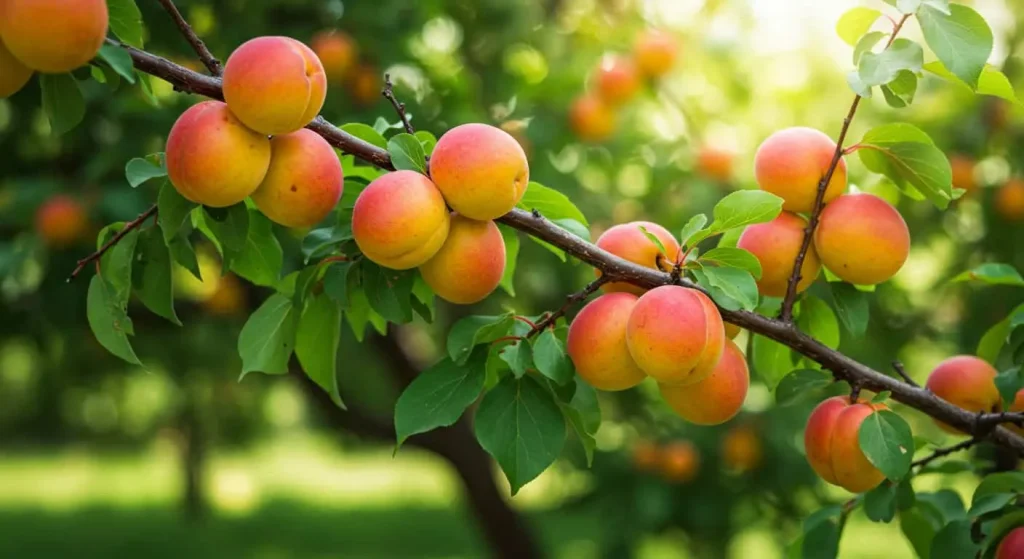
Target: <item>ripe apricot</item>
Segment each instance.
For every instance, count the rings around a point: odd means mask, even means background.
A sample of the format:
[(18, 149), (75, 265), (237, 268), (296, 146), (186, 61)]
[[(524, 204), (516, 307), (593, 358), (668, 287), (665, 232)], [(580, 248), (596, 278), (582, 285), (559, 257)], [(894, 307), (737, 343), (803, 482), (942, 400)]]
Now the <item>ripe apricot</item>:
[(721, 182), (729, 182), (732, 178), (734, 154), (730, 151), (710, 146), (702, 146), (699, 150), (697, 156), (697, 169), (699, 173), (711, 179)]
[(263, 213), (274, 222), (289, 227), (310, 227), (322, 221), (335, 208), (343, 190), (344, 174), (338, 157), (334, 150), (322, 137), (307, 128), (292, 133), (275, 136), (271, 139), (271, 161), (265, 177), (260, 185), (252, 195), (252, 199)]
[(598, 143), (608, 140), (615, 132), (617, 125), (615, 113), (604, 101), (594, 95), (585, 95), (574, 100), (569, 108), (569, 119), (570, 127), (579, 139), (585, 142)]
[(24, 87), (33, 74), (33, 70), (30, 69), (13, 56), (0, 39), (0, 99), (9, 97)]
[(68, 195), (55, 195), (46, 200), (37, 210), (35, 218), (35, 229), (46, 245), (57, 248), (65, 248), (71, 246), (84, 239), (89, 231), (89, 221), (86, 210), (80, 201)]
[[(832, 139), (818, 130), (805, 127), (792, 127), (775, 132), (760, 145), (755, 156), (755, 178), (761, 189), (784, 198), (783, 209), (792, 212), (810, 212), (813, 208), (819, 182), (824, 178), (834, 156), (836, 145)], [(823, 202), (827, 203), (842, 194), (847, 184), (846, 162), (841, 158), (826, 188)]]
[(763, 452), (761, 440), (756, 430), (750, 424), (737, 426), (729, 430), (724, 437), (721, 444), (722, 459), (726, 467), (731, 470), (741, 472), (752, 471), (760, 465)]
[(963, 189), (970, 192), (976, 189), (977, 183), (974, 174), (975, 163), (974, 160), (964, 155), (957, 154), (950, 157), (949, 161), (952, 173), (952, 186)]
[(700, 460), (699, 450), (689, 441), (676, 441), (665, 445), (661, 452), (660, 469), (662, 476), (668, 480), (677, 483), (686, 483), (694, 480), (699, 472)]
[(202, 308), (210, 314), (218, 316), (236, 316), (242, 314), (247, 308), (247, 297), (244, 287), (236, 276), (232, 274), (228, 274), (216, 279), (216, 287), (210, 295), (201, 301)]
[(435, 255), (419, 267), (424, 281), (443, 299), (455, 304), (472, 304), (484, 299), (497, 288), (504, 273), (506, 258), (505, 245), (500, 231), (494, 221), (478, 221), (456, 214), (451, 218), (447, 239)]
[(636, 470), (644, 472), (651, 472), (656, 470), (659, 464), (660, 458), (660, 449), (656, 443), (646, 440), (640, 440), (633, 446), (631, 456), (633, 465)]
[(0, 4), (0, 35), (9, 52), (26, 67), (45, 73), (65, 73), (85, 65), (97, 54), (104, 41), (107, 32), (108, 16), (106, 0), (3, 0)]
[(640, 297), (627, 321), (626, 338), (629, 351), (639, 368), (662, 384), (686, 385), (701, 381), (710, 375), (719, 361), (725, 346), (725, 337), (722, 319), (713, 302), (699, 290), (669, 285), (655, 288)]
[(632, 99), (640, 89), (640, 78), (638, 69), (632, 60), (626, 57), (618, 56), (606, 56), (602, 60), (594, 75), (596, 90), (599, 96), (607, 103), (613, 106), (620, 105)]
[(529, 182), (529, 167), (525, 153), (517, 141), (504, 130), (484, 124), (472, 123), (458, 126), (443, 134), (434, 148), (430, 162), (431, 177), (453, 210), (471, 219), (482, 220), (495, 219), (512, 210), (525, 193)]
[(996, 191), (994, 200), (996, 212), (1006, 221), (1015, 222), (1024, 221), (1024, 180), (1013, 178)]
[[(987, 412), (994, 411), (1001, 407), (1001, 397), (995, 384), (996, 369), (986, 361), (975, 356), (959, 355), (944, 360), (931, 372), (925, 386), (937, 396), (950, 403), (972, 412)], [(951, 433), (960, 433), (960, 431), (940, 422), (936, 422), (942, 429)]]
[(396, 171), (377, 178), (360, 193), (353, 208), (352, 225), (354, 239), (362, 253), (373, 262), (389, 268), (400, 270), (414, 268), (426, 262), (436, 254), (447, 238), (450, 224), (450, 217), (441, 193), (427, 177), (414, 171)]
[[(798, 215), (783, 211), (773, 221), (751, 225), (746, 228), (737, 242), (737, 246), (750, 252), (758, 259), (762, 268), (762, 278), (756, 282), (762, 295), (781, 297), (785, 295), (794, 264), (802, 243), (807, 221)], [(812, 284), (820, 273), (821, 264), (813, 244), (807, 251), (801, 269), (801, 278), (797, 285), (797, 293), (802, 292)]]
[(649, 30), (640, 34), (634, 45), (634, 56), (637, 66), (642, 73), (653, 78), (660, 77), (672, 69), (678, 54), (678, 46), (676, 40), (669, 34), (656, 30)]
[(995, 559), (1019, 559), (1024, 557), (1024, 527), (1019, 527), (1012, 530), (1004, 536), (997, 548)]
[(310, 47), (320, 60), (329, 81), (333, 83), (340, 84), (348, 77), (356, 62), (358, 49), (352, 37), (343, 31), (337, 30), (328, 30), (315, 34), (310, 43)]
[(276, 36), (266, 36), (252, 39), (238, 47), (228, 58), (223, 71), (223, 93), (226, 102), (238, 119), (251, 129), (266, 135), (291, 133), (304, 127), (316, 117), (323, 105), (327, 88), (324, 68), (314, 52), (302, 43), (292, 38)]
[(627, 322), (638, 300), (637, 296), (627, 293), (609, 293), (594, 299), (581, 310), (569, 326), (567, 341), (567, 351), (580, 377), (595, 388), (608, 391), (624, 390), (636, 386), (647, 377), (632, 358), (626, 340)]
[(377, 69), (368, 65), (358, 65), (351, 73), (348, 84), (351, 97), (357, 105), (365, 107), (371, 106), (378, 102), (382, 97), (381, 75)]
[(738, 326), (731, 323), (724, 323), (725, 333), (727, 337), (731, 339), (735, 339), (743, 329)]
[[(655, 223), (644, 221), (636, 221), (613, 226), (600, 235), (596, 242), (598, 247), (633, 263), (652, 268), (659, 269), (659, 260), (662, 264), (661, 269), (670, 270), (678, 257), (681, 249), (673, 235), (663, 227)], [(610, 282), (601, 287), (606, 292), (622, 291), (640, 295), (647, 290), (625, 282)], [(668, 253), (663, 255), (658, 246), (645, 235), (641, 227), (659, 239)], [(600, 270), (595, 270), (595, 274), (600, 276)]]
[(170, 180), (181, 195), (191, 201), (213, 207), (226, 207), (240, 202), (256, 190), (267, 174), (271, 157), (270, 141), (264, 136), (247, 128), (229, 110), (226, 104), (216, 101), (205, 101), (192, 106), (181, 115), (171, 129), (166, 146), (166, 165)]
[(662, 397), (677, 414), (687, 421), (701, 425), (716, 425), (726, 422), (738, 413), (745, 399), (749, 386), (749, 372), (745, 357), (737, 345), (731, 339), (726, 339), (723, 352), (720, 359), (709, 376), (695, 383), (683, 386), (659, 384)]
[(814, 235), (814, 246), (819, 257), (826, 268), (845, 281), (855, 284), (872, 285), (887, 281), (901, 269), (909, 254), (910, 246), (910, 235), (906, 223), (898, 211), (886, 201), (872, 194), (863, 193), (840, 196), (825, 207)]
[(865, 492), (877, 486), (884, 479), (884, 475), (868, 461), (859, 445), (859, 429), (865, 418), (879, 410), (888, 409), (884, 404), (871, 404), (864, 400), (852, 404), (847, 396), (837, 396), (821, 402), (812, 412), (807, 423), (804, 440), (807, 457), (812, 469), (826, 481), (855, 493)]

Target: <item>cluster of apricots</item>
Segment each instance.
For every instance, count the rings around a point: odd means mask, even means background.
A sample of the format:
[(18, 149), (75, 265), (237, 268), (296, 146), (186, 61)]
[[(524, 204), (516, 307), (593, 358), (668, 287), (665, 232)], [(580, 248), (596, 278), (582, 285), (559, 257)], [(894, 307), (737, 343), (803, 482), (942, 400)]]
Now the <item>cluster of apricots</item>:
[(678, 44), (670, 34), (655, 30), (647, 30), (638, 37), (635, 43), (632, 56), (616, 55), (606, 55), (591, 76), (592, 90), (573, 101), (569, 110), (569, 123), (575, 134), (583, 141), (598, 143), (610, 139), (617, 127), (617, 109), (630, 100), (638, 93), (644, 78), (657, 79), (672, 69), (678, 55)]
[[(755, 156), (755, 177), (760, 188), (784, 199), (783, 211), (772, 221), (747, 227), (736, 245), (754, 254), (761, 264), (763, 274), (757, 285), (763, 296), (784, 297), (808, 222), (801, 214), (812, 212), (819, 183), (826, 175), (836, 151), (836, 143), (819, 130), (803, 127), (793, 127), (773, 133), (760, 145)], [(825, 205), (814, 233), (813, 243), (801, 265), (797, 293), (807, 289), (818, 276), (823, 265), (840, 279), (857, 285), (873, 285), (887, 281), (901, 269), (909, 254), (910, 238), (908, 227), (899, 212), (887, 202), (871, 194), (844, 194), (847, 184), (846, 163), (841, 157), (825, 189), (823, 201)]]
[(87, 64), (98, 52), (104, 41), (108, 25), (108, 8), (105, 0), (81, 0), (70, 3), (64, 0), (4, 0), (0, 5), (0, 98), (6, 98), (18, 91), (27, 83), (34, 72), (49, 73), (65, 73)]
[(422, 277), (438, 296), (452, 303), (469, 304), (482, 300), (498, 286), (505, 270), (505, 243), (493, 220), (512, 210), (525, 193), (529, 182), (529, 165), (523, 148), (511, 135), (494, 126), (472, 123), (454, 127), (439, 138), (430, 158), (430, 177), (407, 169), (391, 172), (374, 180), (360, 193), (353, 208), (352, 225), (354, 239), (363, 255), (379, 265), (396, 270), (419, 268)]
[(321, 136), (303, 128), (315, 118), (323, 105), (327, 86), (323, 67), (315, 54), (301, 42), (287, 37), (260, 37), (244, 43), (228, 57), (222, 77), (225, 102), (207, 101), (196, 104), (182, 114), (171, 129), (166, 146), (166, 165), (170, 180), (180, 194), (188, 200), (212, 207), (226, 207), (240, 202), (250, 196), (259, 209), (271, 220), (287, 227), (310, 227), (324, 219), (337, 204), (343, 190), (343, 171), (336, 152)]
[[(1015, 176), (1010, 178), (996, 189), (992, 202), (995, 213), (1004, 220), (1008, 222), (1024, 222), (1024, 179)], [(954, 154), (949, 157), (952, 173), (952, 180), (953, 186), (967, 191), (965, 195), (972, 195), (978, 191), (978, 183), (975, 173), (975, 160), (963, 154)]]
[(359, 61), (359, 49), (354, 39), (342, 30), (323, 30), (312, 37), (310, 46), (322, 63), (329, 82), (334, 85), (346, 86), (354, 102), (359, 105), (368, 106), (380, 99), (381, 84), (379, 72), (370, 63)]
[[(729, 337), (721, 316), (713, 302), (700, 291), (680, 286), (663, 286), (647, 291), (626, 283), (612, 282), (602, 286), (604, 293), (584, 307), (570, 324), (567, 340), (567, 349), (579, 375), (596, 389), (614, 391), (629, 389), (651, 376), (658, 383), (662, 397), (681, 417), (696, 424), (711, 425), (726, 422), (740, 410), (749, 386), (749, 372), (743, 353)], [(632, 262), (658, 269), (663, 262), (675, 263), (680, 254), (679, 244), (664, 227), (648, 222), (633, 222), (615, 226), (604, 232), (597, 241), (597, 246)], [(644, 230), (658, 238), (666, 249), (666, 255), (645, 236)], [(739, 331), (731, 329), (729, 334), (734, 335)]]

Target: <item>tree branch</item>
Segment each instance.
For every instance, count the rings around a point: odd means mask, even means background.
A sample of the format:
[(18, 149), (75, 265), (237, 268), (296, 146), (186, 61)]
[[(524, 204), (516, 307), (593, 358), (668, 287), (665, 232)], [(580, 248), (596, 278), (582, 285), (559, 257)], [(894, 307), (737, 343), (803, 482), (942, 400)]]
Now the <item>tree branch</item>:
[(156, 215), (158, 210), (156, 203), (135, 219), (125, 224), (123, 228), (96, 251), (84, 258), (78, 261), (76, 266), (66, 280), (66, 282), (72, 282), (88, 264), (101, 258), (105, 252), (115, 245), (132, 230), (139, 227), (152, 216)]
[(385, 72), (384, 79), (384, 86), (382, 94), (392, 105), (395, 109), (407, 133), (414, 134), (415, 130), (406, 111), (406, 105), (398, 100), (393, 91), (393, 84), (389, 74)]
[(906, 371), (901, 361), (895, 360), (892, 364), (893, 368), (902, 379), (908, 384), (915, 387), (919, 387), (918, 383), (913, 380)]
[(560, 308), (553, 312), (546, 315), (542, 320), (538, 321), (524, 337), (529, 338), (540, 333), (545, 329), (555, 324), (558, 319), (564, 316), (570, 307), (583, 301), (611, 279), (606, 276), (602, 275), (577, 292), (567, 296), (566, 301)]
[(931, 454), (919, 460), (912, 462), (911, 468), (918, 467), (922, 467), (939, 458), (970, 448), (983, 440), (978, 437), (973, 437), (952, 446), (938, 449)]
[(198, 56), (200, 60), (207, 68), (213, 76), (220, 76), (222, 72), (220, 61), (216, 59), (208, 49), (205, 44), (197, 35), (182, 15), (172, 0), (159, 0), (165, 9), (171, 16), (177, 26)]
[[(724, 320), (787, 346), (818, 363), (838, 377), (858, 383), (863, 389), (875, 392), (890, 391), (893, 399), (967, 433), (974, 433), (976, 415), (942, 400), (926, 389), (909, 385), (901, 380), (879, 372), (825, 345), (795, 327), (792, 323), (746, 311), (732, 311), (719, 308)], [(675, 284), (697, 289), (701, 288), (686, 280), (676, 280), (668, 273), (632, 263), (601, 249), (547, 220), (542, 215), (517, 208), (501, 217), (498, 221), (559, 247), (576, 258), (598, 269), (611, 280), (628, 282), (644, 288)], [(169, 82), (179, 90), (221, 99), (220, 80), (191, 71), (162, 58), (131, 47), (125, 47), (139, 70)], [(370, 164), (386, 169), (394, 169), (387, 151), (354, 137), (318, 117), (308, 128), (323, 136), (330, 144)], [(1024, 439), (1003, 427), (996, 427), (989, 436), (998, 444), (1006, 447), (1018, 454), (1024, 454)]]

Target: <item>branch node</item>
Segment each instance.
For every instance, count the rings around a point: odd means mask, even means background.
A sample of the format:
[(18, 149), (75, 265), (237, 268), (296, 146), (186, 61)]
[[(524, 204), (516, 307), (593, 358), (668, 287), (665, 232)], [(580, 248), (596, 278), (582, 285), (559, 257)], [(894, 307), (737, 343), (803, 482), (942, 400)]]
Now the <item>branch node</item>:
[(97, 273), (99, 272), (99, 259), (111, 248), (115, 245), (132, 230), (139, 227), (152, 216), (157, 214), (158, 208), (156, 203), (135, 219), (125, 224), (123, 228), (109, 240), (97, 250), (88, 256), (78, 261), (76, 266), (66, 280), (69, 283), (76, 278), (85, 267), (90, 263), (96, 261)]
[(906, 371), (902, 363), (898, 360), (894, 360), (892, 363), (892, 367), (903, 380), (908, 384), (914, 387), (921, 388), (909, 375)]
[(205, 44), (194, 31), (182, 15), (172, 0), (159, 0), (166, 10), (170, 15), (181, 32), (192, 47), (200, 60), (213, 76), (220, 76), (222, 72), (222, 68), (218, 59), (214, 57)]
[(566, 297), (566, 301), (560, 308), (553, 312), (546, 314), (523, 338), (529, 338), (538, 334), (548, 327), (553, 327), (559, 318), (563, 317), (567, 312), (569, 307), (584, 300), (599, 289), (603, 285), (611, 280), (610, 276), (606, 274), (602, 274), (579, 291)]
[(414, 134), (415, 130), (406, 112), (406, 105), (398, 100), (393, 91), (393, 84), (389, 73), (384, 73), (384, 86), (381, 94), (391, 103), (399, 117), (403, 126), (407, 133)]
[(850, 381), (851, 390), (850, 391), (850, 401), (852, 405), (858, 403), (861, 390), (860, 383), (855, 381)]

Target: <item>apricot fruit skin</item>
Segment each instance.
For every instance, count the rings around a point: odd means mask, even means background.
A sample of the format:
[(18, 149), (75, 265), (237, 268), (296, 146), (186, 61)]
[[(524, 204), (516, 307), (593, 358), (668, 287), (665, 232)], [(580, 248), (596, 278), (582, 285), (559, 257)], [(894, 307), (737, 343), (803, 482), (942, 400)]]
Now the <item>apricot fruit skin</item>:
[(909, 255), (910, 245), (909, 229), (899, 212), (887, 202), (872, 194), (861, 193), (840, 196), (826, 206), (814, 234), (814, 246), (818, 256), (825, 267), (837, 276), (850, 283), (862, 285), (873, 285), (887, 281), (901, 269)]
[(677, 414), (687, 421), (700, 425), (719, 425), (731, 419), (740, 411), (749, 387), (749, 372), (745, 357), (737, 345), (731, 339), (726, 339), (721, 358), (709, 376), (693, 384), (683, 386), (659, 385), (662, 397)]
[(82, 203), (71, 196), (61, 194), (50, 197), (37, 210), (35, 218), (35, 229), (46, 245), (55, 248), (67, 248), (83, 240), (89, 231), (89, 221), (87, 213)]
[(756, 430), (750, 425), (740, 425), (729, 430), (724, 437), (721, 444), (722, 460), (729, 469), (740, 472), (748, 472), (756, 469), (762, 463), (763, 451), (761, 439)]
[(734, 154), (729, 151), (709, 146), (704, 146), (698, 151), (696, 165), (698, 172), (704, 176), (719, 182), (725, 183), (731, 181), (732, 177), (734, 160)]
[(438, 296), (449, 302), (459, 304), (471, 304), (483, 300), (497, 288), (504, 273), (506, 261), (506, 248), (500, 231), (494, 221), (478, 221), (456, 214), (451, 219), (447, 239), (435, 255), (420, 267), (422, 277)]
[(973, 191), (977, 188), (977, 183), (974, 175), (975, 161), (969, 157), (960, 154), (950, 156), (949, 161), (952, 173), (952, 186), (963, 189), (969, 193)]
[(483, 124), (473, 123), (458, 126), (443, 134), (436, 144), (430, 160), (430, 175), (452, 209), (465, 217), (481, 221), (495, 219), (511, 211), (525, 194), (529, 181), (529, 167), (524, 150), (512, 136), (499, 128)]
[(204, 101), (191, 107), (181, 115), (171, 129), (166, 146), (166, 165), (170, 181), (182, 196), (191, 201), (211, 207), (226, 207), (240, 202), (253, 193), (266, 176), (271, 160), (271, 142), (264, 136), (244, 126), (228, 109), (226, 104), (216, 101)]
[(662, 76), (670, 71), (674, 65), (678, 56), (679, 47), (675, 38), (665, 32), (654, 30), (649, 30), (639, 35), (634, 46), (634, 56), (637, 66), (641, 73), (653, 78)]
[(574, 100), (569, 108), (569, 121), (571, 129), (580, 140), (591, 143), (601, 143), (611, 138), (617, 129), (617, 117), (614, 111), (601, 99), (592, 95), (585, 95)]
[(107, 33), (108, 23), (108, 11), (106, 0), (2, 0), (0, 4), (0, 36), (10, 53), (26, 67), (45, 73), (65, 73), (85, 65), (98, 53)]
[(429, 260), (440, 250), (448, 235), (450, 224), (450, 217), (441, 193), (427, 177), (417, 172), (404, 170), (389, 173), (375, 179), (360, 193), (353, 208), (352, 225), (354, 239), (362, 253), (373, 262), (385, 267), (398, 270), (411, 269), (423, 264)]
[(33, 70), (24, 65), (21, 61), (14, 57), (2, 42), (2, 38), (0, 38), (0, 99), (7, 98), (22, 89), (27, 83), (33, 74)]
[(338, 84), (342, 83), (351, 73), (357, 60), (358, 50), (355, 42), (349, 34), (339, 30), (330, 30), (317, 33), (311, 40), (310, 47), (320, 60), (329, 81)]
[(344, 176), (341, 164), (335, 151), (322, 137), (307, 128), (290, 134), (274, 136), (271, 140), (271, 160), (266, 176), (251, 197), (258, 207), (270, 220), (287, 227), (312, 227), (327, 217), (337, 204), (343, 191)]
[(640, 75), (636, 65), (630, 58), (619, 56), (605, 56), (596, 71), (594, 78), (596, 92), (607, 103), (612, 106), (618, 106), (632, 99), (638, 93), (640, 86)]
[[(762, 269), (762, 276), (756, 283), (762, 295), (781, 297), (785, 295), (796, 258), (802, 244), (807, 221), (798, 215), (783, 211), (772, 221), (748, 226), (741, 235), (737, 243), (737, 247), (751, 252), (760, 262)], [(796, 289), (798, 293), (807, 289), (820, 274), (821, 266), (817, 252), (812, 244), (807, 251), (801, 269), (801, 276)]]
[[(664, 266), (669, 270), (679, 256), (680, 246), (672, 234), (665, 228), (655, 223), (646, 221), (636, 221), (613, 226), (600, 235), (596, 242), (596, 246), (633, 263), (651, 268), (658, 269), (658, 257), (661, 253), (659, 247), (643, 233), (641, 226), (661, 241), (666, 250)], [(647, 290), (625, 282), (612, 282), (603, 285), (602, 290), (607, 293), (621, 291), (641, 295)], [(600, 270), (595, 270), (595, 275), (600, 276)]]
[(292, 38), (276, 36), (266, 36), (252, 39), (238, 47), (228, 58), (223, 71), (223, 92), (225, 100), (233, 113), (248, 127), (265, 135), (284, 134), (294, 132), (309, 124), (318, 114), (324, 103), (327, 87), (324, 68), (314, 52), (304, 44)]
[(865, 418), (879, 410), (888, 409), (882, 404), (870, 404), (863, 400), (853, 403), (846, 396), (837, 396), (823, 401), (812, 412), (808, 419), (804, 440), (807, 457), (812, 469), (827, 482), (844, 488), (851, 492), (860, 493), (872, 489), (884, 480), (884, 475), (868, 461), (859, 445), (859, 429)]
[[(996, 369), (983, 359), (968, 355), (958, 355), (946, 359), (933, 369), (926, 382), (926, 388), (945, 401), (974, 413), (997, 411), (1001, 406), (1001, 397), (995, 384)], [(958, 430), (939, 421), (935, 422), (944, 430), (951, 433), (963, 434)]]
[(580, 377), (594, 388), (607, 391), (618, 391), (634, 387), (645, 379), (646, 375), (637, 365), (630, 354), (626, 339), (627, 322), (638, 300), (637, 296), (627, 293), (609, 293), (594, 299), (579, 312), (570, 325), (567, 338), (567, 351)]
[(994, 203), (997, 214), (1004, 220), (1010, 222), (1020, 222), (1024, 221), (1024, 180), (1016, 178), (1010, 180), (997, 190), (994, 197)]
[(1019, 559), (1024, 557), (1024, 527), (1016, 527), (1004, 536), (997, 548), (995, 559)]
[[(792, 127), (775, 132), (760, 145), (755, 155), (755, 178), (761, 189), (784, 198), (783, 210), (800, 213), (810, 212), (813, 208), (819, 182), (824, 178), (834, 156), (836, 144), (830, 137), (815, 129), (803, 127)], [(826, 189), (823, 201), (827, 203), (841, 195), (847, 186), (847, 171), (845, 161), (841, 157)]]
[(724, 350), (725, 335), (722, 319), (716, 307), (706, 295), (694, 289), (670, 285), (654, 288), (639, 298), (627, 322), (626, 338), (629, 351), (638, 367), (661, 384), (684, 385), (696, 383), (708, 377), (717, 365)]

